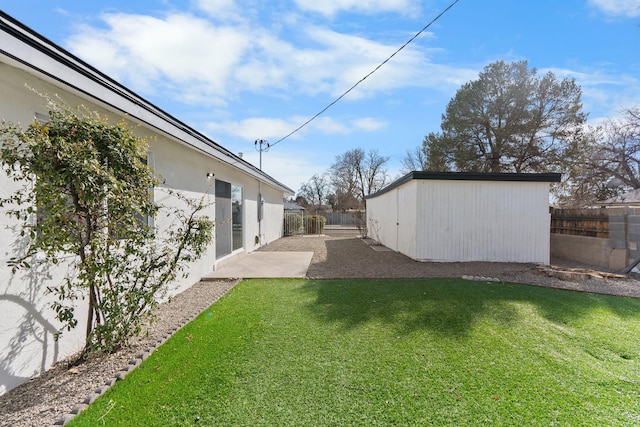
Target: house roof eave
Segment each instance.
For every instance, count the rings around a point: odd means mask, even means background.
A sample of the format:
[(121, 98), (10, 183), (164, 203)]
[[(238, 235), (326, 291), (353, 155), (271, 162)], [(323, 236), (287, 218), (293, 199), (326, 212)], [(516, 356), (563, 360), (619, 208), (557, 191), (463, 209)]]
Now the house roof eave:
[(294, 191), (217, 143), (133, 92), (98, 70), (0, 10), (0, 55), (5, 57), (11, 64), (28, 72), (78, 94), (154, 129), (174, 139), (243, 171), (289, 195), (293, 195)]

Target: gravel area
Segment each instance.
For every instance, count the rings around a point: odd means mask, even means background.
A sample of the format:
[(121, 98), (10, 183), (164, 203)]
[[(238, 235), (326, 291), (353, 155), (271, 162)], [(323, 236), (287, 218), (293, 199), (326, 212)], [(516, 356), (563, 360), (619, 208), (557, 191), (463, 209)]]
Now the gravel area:
[[(0, 426), (46, 426), (59, 423), (73, 411), (83, 407), (83, 402), (106, 384), (115, 382), (118, 373), (135, 367), (143, 354), (147, 354), (174, 332), (222, 296), (238, 282), (219, 280), (199, 283), (160, 306), (157, 313), (159, 320), (150, 326), (148, 335), (135, 340), (131, 345), (114, 354), (94, 356), (81, 365), (69, 368), (68, 362), (61, 362), (44, 374), (31, 380), (0, 397)], [(596, 293), (636, 297), (640, 298), (640, 281), (633, 278), (625, 279), (592, 279), (580, 281), (567, 281), (539, 274), (534, 264), (494, 263), (477, 262), (465, 263), (448, 263), (418, 262), (376, 244), (370, 240), (321, 236), (293, 236), (280, 239), (260, 249), (262, 251), (308, 251), (314, 254), (306, 277), (321, 279), (354, 278), (403, 278), (480, 276), (504, 281)], [(560, 260), (553, 260), (553, 264), (571, 267), (576, 267)]]
[[(308, 251), (314, 254), (306, 277), (326, 279), (355, 278), (403, 278), (476, 276), (494, 278), (504, 282), (512, 282), (588, 292), (624, 296), (640, 297), (640, 281), (632, 278), (626, 279), (592, 279), (581, 281), (567, 281), (539, 274), (535, 264), (475, 262), (456, 262), (452, 263), (434, 262), (419, 262), (384, 247), (369, 239), (298, 235), (279, 239), (260, 249), (262, 251)], [(555, 258), (551, 264), (567, 267), (587, 267)]]
[[(200, 282), (175, 297), (169, 302), (161, 304), (157, 312), (158, 320), (149, 326), (148, 334), (132, 341), (130, 345), (113, 354), (93, 355), (86, 362), (71, 368), (68, 360), (59, 363), (45, 373), (17, 387), (0, 397), (0, 426), (30, 427), (60, 424), (73, 410), (84, 406), (85, 399), (95, 395), (98, 389), (106, 390), (106, 385), (114, 382), (117, 375), (124, 370), (131, 369), (139, 363), (141, 356), (153, 350), (174, 332), (216, 301), (237, 283), (238, 281), (221, 280), (213, 282)], [(129, 363), (137, 359), (136, 365)]]

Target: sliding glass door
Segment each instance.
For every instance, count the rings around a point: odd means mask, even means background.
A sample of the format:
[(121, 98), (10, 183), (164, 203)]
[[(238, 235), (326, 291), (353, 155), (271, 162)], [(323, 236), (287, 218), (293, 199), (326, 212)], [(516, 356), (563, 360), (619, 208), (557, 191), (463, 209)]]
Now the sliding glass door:
[(233, 184), (219, 180), (215, 180), (215, 205), (216, 219), (215, 224), (216, 254), (216, 258), (220, 258), (230, 254), (234, 251), (243, 247), (243, 194), (242, 187)]

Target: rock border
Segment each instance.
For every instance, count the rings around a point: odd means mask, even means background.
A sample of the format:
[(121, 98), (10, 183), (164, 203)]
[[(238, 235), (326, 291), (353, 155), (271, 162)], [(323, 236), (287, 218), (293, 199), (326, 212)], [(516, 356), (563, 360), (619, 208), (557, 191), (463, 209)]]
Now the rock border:
[[(59, 417), (54, 424), (48, 427), (54, 427), (66, 425), (77, 415), (89, 407), (96, 399), (102, 395), (118, 382), (124, 380), (129, 373), (130, 373), (152, 354), (157, 349), (164, 344), (178, 331), (191, 322), (230, 290), (231, 288), (219, 296), (216, 296), (213, 301), (202, 310), (196, 310), (179, 322), (152, 345), (139, 353), (129, 361), (127, 365), (117, 372), (114, 377), (107, 380), (103, 385), (99, 387), (91, 394), (87, 396), (79, 403), (74, 406), (70, 412)], [(236, 282), (234, 285), (240, 281), (236, 279), (217, 279), (221, 281)], [(205, 282), (208, 280), (200, 280)]]

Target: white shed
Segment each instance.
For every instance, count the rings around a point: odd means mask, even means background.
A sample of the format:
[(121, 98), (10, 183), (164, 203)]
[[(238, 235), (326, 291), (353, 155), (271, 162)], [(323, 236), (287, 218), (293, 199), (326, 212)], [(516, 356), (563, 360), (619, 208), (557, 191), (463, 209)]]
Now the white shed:
[(367, 221), (369, 236), (386, 246), (419, 261), (441, 261), (445, 262), (470, 261), (550, 263), (550, 231), (549, 190), (550, 182), (560, 182), (560, 174), (469, 173), (447, 172), (411, 172), (378, 192), (367, 197)]

